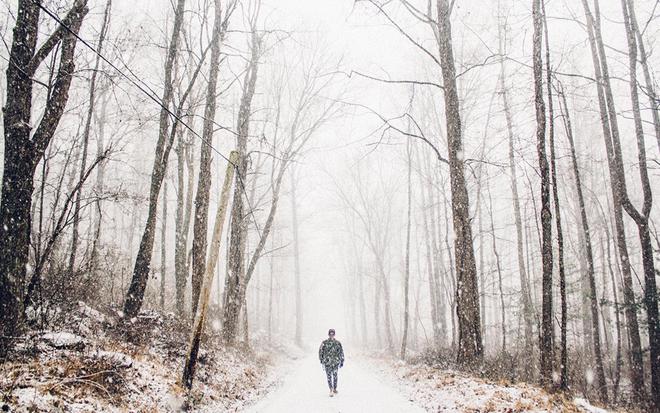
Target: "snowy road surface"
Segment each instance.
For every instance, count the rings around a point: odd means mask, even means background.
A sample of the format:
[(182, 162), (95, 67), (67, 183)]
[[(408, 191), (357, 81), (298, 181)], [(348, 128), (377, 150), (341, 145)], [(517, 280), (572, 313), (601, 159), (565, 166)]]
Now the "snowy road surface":
[(250, 413), (294, 413), (298, 412), (331, 413), (355, 413), (359, 412), (398, 413), (422, 413), (426, 411), (415, 405), (396, 390), (387, 377), (379, 377), (377, 373), (369, 370), (365, 365), (357, 360), (347, 360), (346, 365), (339, 371), (338, 388), (339, 394), (333, 397), (329, 397), (325, 375), (316, 357), (309, 357), (298, 362), (289, 373), (285, 375), (281, 384), (256, 404), (245, 410)]

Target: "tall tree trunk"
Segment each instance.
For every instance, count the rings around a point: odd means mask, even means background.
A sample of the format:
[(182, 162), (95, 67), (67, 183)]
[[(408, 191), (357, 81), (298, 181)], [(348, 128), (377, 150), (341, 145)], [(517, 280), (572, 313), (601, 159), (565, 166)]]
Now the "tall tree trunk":
[(362, 332), (361, 340), (361, 344), (365, 347), (369, 345), (367, 326), (366, 299), (364, 292), (363, 278), (364, 276), (362, 271), (359, 271), (357, 275), (358, 280), (359, 300), (360, 309), (361, 317), (361, 334)]
[(219, 255), (225, 218), (232, 184), (234, 180), (235, 165), (237, 161), (238, 155), (236, 151), (232, 151), (228, 159), (224, 180), (217, 209), (211, 243), (209, 253), (209, 259), (205, 269), (201, 292), (199, 298), (199, 303), (196, 307), (198, 310), (195, 315), (189, 344), (189, 348), (184, 366), (182, 381), (187, 389), (191, 389), (194, 376), (198, 353), (204, 324), (209, 303), (215, 270)]
[[(562, 298), (561, 307), (560, 347), (561, 354), (560, 359), (561, 368), (560, 373), (560, 387), (563, 391), (568, 389), (568, 369), (567, 365), (568, 361), (567, 344), (567, 312), (566, 289), (566, 278), (560, 274), (560, 294)], [(559, 102), (560, 111), (563, 119), (566, 133), (570, 144), (571, 156), (573, 163), (573, 170), (576, 181), (576, 186), (580, 187), (578, 198), (581, 198), (581, 187), (579, 183), (579, 171), (576, 158), (570, 116), (567, 108), (564, 94), (561, 90), (558, 96), (562, 99)], [(563, 110), (562, 108), (563, 101)]]
[[(102, 194), (104, 190), (105, 182), (105, 163), (98, 164), (95, 186), (94, 190), (97, 195), (95, 202), (96, 212), (94, 222), (95, 231), (94, 232), (92, 250), (90, 254), (90, 259), (89, 264), (91, 273), (95, 274), (99, 267), (98, 256), (98, 251), (102, 236), (102, 223), (103, 219), (102, 208)], [(107, 107), (109, 98), (107, 95), (102, 101), (100, 113), (97, 119), (98, 130), (96, 150), (97, 158), (100, 158), (105, 151), (105, 124), (107, 117)], [(112, 295), (110, 300), (114, 302)]]
[(607, 222), (608, 221), (604, 220), (604, 225), (606, 232), (606, 247), (607, 267), (612, 284), (616, 324), (617, 340), (617, 345), (615, 363), (615, 371), (613, 375), (613, 394), (612, 399), (615, 404), (617, 400), (621, 374), (621, 369), (623, 364), (622, 353), (622, 332), (620, 316), (620, 309), (617, 288), (617, 284), (612, 266), (610, 248), (610, 235)]
[[(103, 45), (107, 32), (110, 19), (110, 12), (112, 0), (108, 0), (105, 8), (102, 26), (99, 35), (94, 68), (91, 75), (88, 96), (89, 104), (84, 126), (82, 140), (83, 141), (82, 156), (80, 168), (79, 178), (81, 180), (86, 171), (87, 158), (92, 119), (95, 108), (97, 75), (99, 71), (101, 60), (101, 56), (103, 49)], [(78, 191), (74, 205), (73, 214), (71, 248), (68, 269), (69, 274), (74, 274), (76, 254), (79, 241), (79, 226), (81, 203), (82, 191)]]
[[(268, 298), (268, 318), (267, 322), (268, 340), (269, 343), (272, 343), (273, 329), (272, 325), (273, 323), (273, 304), (274, 282), (274, 273), (275, 269), (274, 262), (275, 258), (272, 253), (269, 262), (270, 271), (269, 272)], [(274, 249), (274, 236), (271, 240), (271, 249)]]
[(408, 188), (407, 195), (407, 216), (406, 239), (405, 265), (404, 282), (404, 314), (402, 340), (400, 358), (405, 360), (407, 342), (408, 338), (409, 310), (410, 269), (410, 249), (411, 227), (412, 186), (411, 180), (412, 170), (412, 164), (410, 142), (408, 139), (407, 146), (407, 164), (408, 162), (407, 179)]
[(492, 248), (496, 261), (496, 268), (498, 276), (498, 285), (500, 298), (501, 322), (502, 344), (502, 353), (506, 353), (506, 310), (504, 298), (502, 270), (501, 265), (500, 255), (498, 252), (494, 225), (492, 196), (491, 195), (490, 188), (488, 188), (489, 205), (490, 227), (492, 242)]
[(447, 139), (452, 199), (453, 224), (455, 236), (455, 249), (457, 277), (456, 299), (459, 333), (457, 360), (463, 364), (472, 365), (480, 362), (483, 355), (478, 287), (469, 210), (469, 200), (464, 172), (464, 166), (461, 122), (453, 52), (450, 18), (451, 8), (448, 0), (437, 0), (438, 16), (438, 40), (440, 63), (443, 78)]
[(486, 331), (487, 320), (486, 305), (486, 273), (484, 270), (484, 236), (482, 202), (482, 192), (481, 173), (478, 174), (476, 190), (477, 192), (476, 209), (476, 218), (478, 222), (478, 242), (479, 248), (478, 271), (480, 306), (481, 333), (484, 346), (488, 346)]
[(174, 260), (175, 266), (175, 303), (176, 313), (179, 317), (183, 317), (184, 313), (185, 288), (187, 276), (187, 241), (188, 229), (184, 225), (184, 217), (186, 205), (186, 199), (191, 199), (190, 196), (186, 197), (192, 193), (192, 174), (188, 173), (188, 185), (185, 184), (185, 164), (190, 152), (183, 138), (183, 128), (179, 132), (177, 147), (175, 149), (177, 156), (177, 199), (175, 215), (175, 256)]
[[(192, 249), (192, 267), (191, 280), (192, 294), (191, 298), (192, 314), (196, 314), (198, 299), (202, 285), (204, 272), (206, 265), (206, 257), (208, 222), (208, 212), (211, 182), (211, 175), (212, 147), (217, 96), (216, 92), (219, 70), (221, 44), (224, 38), (224, 27), (222, 17), (222, 9), (221, 0), (215, 0), (215, 12), (209, 74), (206, 92), (206, 100), (202, 133), (200, 164), (195, 202)], [(241, 179), (241, 171), (237, 170), (237, 174)], [(239, 181), (235, 188), (242, 186)]]
[(601, 347), (598, 311), (598, 306), (596, 290), (594, 263), (590, 229), (586, 213), (586, 208), (577, 158), (572, 128), (565, 95), (561, 91), (560, 96), (563, 107), (562, 111), (566, 133), (569, 142), (574, 176), (578, 200), (578, 206), (579, 210), (587, 264), (586, 278), (588, 278), (591, 309), (593, 347), (596, 363), (600, 399), (607, 402), (607, 393)]
[(649, 100), (649, 106), (652, 116), (656, 140), (660, 152), (660, 149), (660, 100), (656, 95), (654, 83), (651, 76), (648, 63), (648, 56), (646, 52), (644, 40), (638, 25), (633, 1), (627, 0), (630, 24), (630, 27), (635, 33), (639, 50), (639, 62), (642, 67), (646, 85), (645, 92)]
[[(631, 382), (636, 400), (642, 400), (646, 398), (644, 386), (643, 360), (633, 285), (632, 275), (625, 235), (622, 206), (623, 202), (620, 187), (621, 183), (613, 147), (613, 135), (618, 133), (618, 126), (615, 112), (607, 109), (612, 106), (611, 92), (607, 94), (609, 81), (609, 73), (598, 21), (592, 14), (587, 0), (582, 0), (587, 24), (587, 30), (596, 80), (597, 93), (604, 141), (606, 148), (611, 185), (617, 245), (619, 253), (623, 280), (623, 287), (624, 305), (630, 346), (628, 355), (629, 355)], [(614, 115), (614, 119), (610, 118)]]
[[(4, 111), (4, 157), (0, 211), (0, 266), (0, 357), (4, 357), (10, 345), (11, 338), (21, 333), (23, 325), (24, 304), (23, 292), (30, 246), (32, 194), (34, 189), (34, 172), (53, 136), (66, 107), (70, 85), (75, 70), (74, 53), (81, 24), (88, 11), (86, 0), (77, 0), (50, 37), (40, 48), (36, 50), (41, 2), (22, 0), (18, 5), (9, 59), (13, 64), (7, 65), (6, 78), (7, 84)], [(61, 42), (59, 66), (46, 103), (46, 111), (33, 132), (31, 118), (33, 93), (33, 76), (42, 62)]]
[[(507, 76), (505, 66), (505, 59), (500, 59), (500, 71), (501, 93), (507, 129), (508, 145), (508, 156), (513, 209), (516, 232), (517, 261), (518, 265), (518, 273), (520, 280), (522, 312), (524, 330), (523, 334), (525, 351), (531, 354), (533, 350), (533, 323), (534, 313), (525, 261), (523, 227), (521, 216), (520, 198), (518, 192), (517, 172), (514, 147), (514, 135), (512, 115), (508, 95), (508, 87), (506, 83)], [(508, 31), (505, 23), (498, 23), (499, 53), (505, 56), (506, 50), (506, 39)], [(501, 12), (498, 1), (498, 10)]]
[[(455, 293), (457, 288), (457, 270), (449, 239), (449, 233), (450, 229), (449, 220), (449, 210), (446, 196), (443, 203), (444, 207), (444, 223), (445, 231), (444, 235), (445, 251), (446, 251), (449, 265), (448, 271), (442, 271), (450, 276), (449, 282), (450, 286), (448, 289), (443, 281), (442, 287), (447, 293), (447, 300), (450, 304), (450, 312), (452, 324), (452, 348), (458, 348), (459, 333), (457, 333), (457, 315), (455, 311), (457, 304), (457, 297)], [(441, 317), (444, 317), (445, 312), (441, 310)], [(439, 256), (438, 262), (443, 263)]]
[[(432, 224), (429, 223), (429, 210), (432, 214), (436, 206), (431, 203), (427, 202), (425, 194), (427, 189), (430, 185), (426, 183), (420, 173), (420, 192), (422, 208), (423, 226), (426, 251), (426, 267), (428, 275), (428, 283), (429, 299), (431, 306), (431, 317), (434, 347), (438, 347), (441, 343), (442, 337), (440, 330), (440, 326), (438, 304), (439, 287), (435, 281), (435, 272), (434, 259), (437, 255), (437, 246), (435, 236), (431, 239), (429, 228), (435, 233), (435, 222)], [(435, 243), (433, 249), (431, 247), (431, 242)], [(432, 195), (432, 188), (428, 190)]]
[(160, 307), (163, 311), (165, 307), (165, 294), (166, 284), (165, 280), (166, 270), (166, 253), (167, 249), (166, 246), (167, 224), (167, 190), (168, 188), (167, 181), (165, 178), (163, 185), (163, 209), (161, 227), (161, 258), (160, 281)]
[(231, 214), (229, 264), (229, 270), (227, 274), (225, 297), (226, 304), (223, 310), (223, 337), (226, 343), (233, 344), (236, 338), (238, 327), (238, 319), (247, 283), (245, 283), (245, 246), (247, 235), (248, 215), (250, 211), (246, 211), (244, 197), (248, 165), (247, 164), (247, 142), (250, 126), (252, 101), (255, 91), (258, 69), (258, 59), (260, 54), (259, 37), (253, 31), (251, 57), (246, 72), (244, 80), (243, 92), (239, 109), (237, 129), (237, 149), (239, 156), (237, 164), (237, 175), (238, 183), (235, 187)]
[[(428, 195), (427, 210), (429, 211), (430, 221), (432, 272), (430, 275), (433, 280), (433, 287), (432, 292), (436, 307), (436, 318), (438, 323), (435, 327), (438, 331), (438, 336), (437, 345), (443, 345), (442, 337), (447, 333), (445, 302), (451, 302), (450, 311), (452, 318), (452, 329), (454, 326), (455, 320), (453, 308), (454, 298), (449, 300), (442, 297), (447, 291), (444, 281), (448, 272), (443, 269), (443, 258), (440, 246), (440, 212), (436, 204), (435, 189), (433, 186), (433, 167), (428, 156), (424, 156), (425, 169), (428, 176), (426, 184), (423, 188), (426, 188)], [(450, 264), (450, 271), (452, 279), (454, 279), (454, 267), (450, 248), (448, 240), (449, 228), (449, 224), (445, 208), (445, 241)], [(452, 341), (455, 336), (453, 328), (452, 330)], [(443, 205), (446, 209), (446, 197)], [(455, 297), (453, 291), (450, 295)]]
[(500, 77), (502, 86), (502, 98), (507, 127), (508, 143), (508, 154), (511, 183), (512, 198), (516, 231), (517, 259), (521, 290), (522, 312), (524, 323), (524, 331), (523, 336), (526, 351), (531, 351), (533, 347), (533, 313), (527, 279), (527, 274), (525, 265), (521, 211), (518, 190), (517, 175), (514, 151), (514, 138), (512, 117), (508, 97), (508, 89), (505, 84), (504, 59), (501, 59), (501, 69), (502, 73)]
[[(551, 155), (551, 171), (552, 189), (555, 211), (555, 222), (557, 233), (557, 254), (559, 275), (561, 310), (560, 345), (560, 385), (561, 389), (567, 389), (567, 371), (568, 367), (566, 331), (567, 317), (566, 278), (564, 255), (564, 244), (558, 184), (557, 175), (555, 137), (554, 111), (552, 73), (550, 62), (550, 50), (546, 10), (544, 1), (542, 2), (543, 26), (546, 43), (546, 84), (548, 97), (549, 139)], [(605, 402), (607, 398), (599, 335), (598, 317), (593, 320), (595, 343), (594, 351), (597, 362), (597, 370), (601, 397)], [(597, 298), (595, 294), (595, 281), (593, 271), (593, 257), (591, 257), (589, 233), (588, 228), (585, 234), (589, 244), (588, 256), (591, 260), (591, 278), (594, 282), (592, 290), (592, 314), (595, 304), (597, 309)]]
[(172, 102), (173, 94), (173, 71), (178, 51), (178, 46), (184, 14), (185, 0), (178, 0), (175, 11), (172, 32), (165, 61), (165, 76), (163, 93), (161, 101), (163, 106), (160, 112), (159, 123), (159, 132), (150, 184), (148, 214), (135, 262), (132, 279), (124, 303), (124, 319), (130, 319), (136, 316), (141, 308), (149, 275), (155, 236), (158, 201), (160, 190), (165, 174), (172, 144), (172, 134), (168, 134), (169, 130), (169, 115), (168, 110)]
[(302, 345), (303, 312), (302, 303), (302, 288), (301, 283), (300, 260), (299, 239), (298, 216), (296, 192), (297, 183), (294, 169), (292, 169), (290, 174), (291, 178), (291, 200), (293, 233), (294, 265), (295, 289), (295, 312), (296, 316), (295, 331), (295, 341), (298, 346)]
[(379, 277), (375, 277), (374, 280), (375, 284), (374, 293), (374, 302), (373, 306), (374, 314), (374, 323), (376, 334), (376, 345), (379, 349), (382, 348), (383, 341), (382, 338), (381, 306), (382, 286), (382, 282)]
[[(622, 196), (624, 209), (637, 225), (642, 252), (642, 261), (644, 273), (644, 299), (647, 315), (651, 372), (651, 388), (652, 402), (656, 409), (660, 410), (660, 319), (658, 311), (658, 298), (656, 280), (656, 272), (649, 226), (649, 222), (652, 205), (652, 195), (651, 184), (648, 174), (645, 140), (640, 108), (637, 75), (637, 41), (631, 20), (632, 0), (621, 0), (625, 28), (627, 36), (630, 79), (629, 84), (638, 153), (639, 171), (643, 197), (643, 205), (641, 211), (634, 207), (627, 194), (621, 149), (618, 134), (613, 134), (614, 151), (619, 169)], [(656, 123), (656, 138), (660, 140), (657, 127)]]
[(542, 269), (542, 314), (540, 344), (540, 351), (541, 381), (545, 387), (550, 387), (552, 383), (553, 363), (553, 325), (552, 318), (553, 314), (552, 291), (553, 261), (552, 238), (552, 215), (550, 207), (550, 177), (548, 161), (546, 155), (546, 109), (543, 95), (542, 26), (543, 18), (541, 10), (541, 0), (533, 0), (533, 21), (534, 25), (533, 44), (533, 67), (535, 98), (537, 150), (541, 183)]

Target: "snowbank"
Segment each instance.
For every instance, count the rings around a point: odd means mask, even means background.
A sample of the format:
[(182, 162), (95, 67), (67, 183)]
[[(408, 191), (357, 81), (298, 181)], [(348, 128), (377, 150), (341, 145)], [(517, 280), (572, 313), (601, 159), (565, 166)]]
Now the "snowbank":
[(143, 330), (140, 341), (129, 342), (113, 328), (113, 319), (81, 303), (72, 323), (47, 332), (32, 332), (16, 348), (9, 361), (0, 365), (0, 407), (2, 411), (19, 412), (49, 412), (63, 411), (76, 413), (91, 412), (177, 412), (187, 406), (189, 411), (202, 412), (238, 411), (251, 400), (261, 395), (270, 384), (268, 375), (271, 365), (270, 354), (222, 347), (217, 337), (206, 337), (201, 352), (193, 391), (187, 395), (178, 381), (181, 375), (187, 339), (186, 329), (171, 318), (152, 313), (142, 317), (131, 327), (134, 331)]
[(400, 383), (400, 387), (410, 398), (430, 412), (511, 412), (548, 413), (577, 413), (582, 412), (607, 413), (607, 411), (593, 406), (584, 399), (568, 400), (558, 395), (551, 395), (538, 387), (522, 383), (515, 384), (491, 382), (456, 371), (440, 369), (423, 364), (409, 364), (398, 361), (372, 359), (371, 363), (373, 368), (381, 370), (385, 374), (392, 376)]

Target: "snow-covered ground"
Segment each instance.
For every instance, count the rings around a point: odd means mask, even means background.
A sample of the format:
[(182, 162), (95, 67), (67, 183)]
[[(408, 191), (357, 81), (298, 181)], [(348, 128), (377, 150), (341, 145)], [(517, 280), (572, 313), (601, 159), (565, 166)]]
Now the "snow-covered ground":
[(270, 377), (271, 353), (224, 348), (215, 337), (208, 337), (203, 343), (192, 393), (187, 396), (179, 381), (185, 354), (187, 334), (171, 320), (158, 314), (149, 315), (150, 323), (143, 341), (134, 344), (117, 335), (103, 317), (94, 316), (94, 310), (82, 303), (67, 322), (51, 331), (30, 333), (17, 345), (10, 362), (0, 363), (0, 410), (14, 412), (71, 412), (75, 413), (112, 412), (180, 412), (185, 404), (191, 412), (226, 412), (239, 411), (245, 404), (265, 391), (273, 382)]
[(212, 328), (201, 351), (193, 392), (186, 394), (179, 382), (186, 345), (185, 329), (169, 316), (156, 313), (144, 315), (133, 330), (144, 332), (134, 342), (117, 333), (112, 318), (81, 303), (66, 322), (49, 331), (31, 331), (16, 347), (10, 361), (0, 364), (0, 410), (15, 412), (180, 412), (187, 405), (188, 411), (206, 413), (246, 411), (250, 413), (352, 413), (492, 412), (607, 413), (582, 399), (571, 400), (559, 395), (552, 395), (533, 385), (489, 381), (463, 373), (420, 364), (407, 363), (352, 353), (339, 373), (339, 395), (329, 397), (324, 371), (317, 360), (315, 351), (304, 351), (290, 344), (269, 344), (255, 340), (255, 350), (224, 347)]
[(536, 386), (525, 384), (494, 383), (459, 372), (439, 369), (420, 364), (408, 364), (390, 360), (365, 357), (351, 358), (339, 373), (339, 395), (329, 398), (324, 373), (315, 356), (310, 356), (281, 368), (279, 382), (262, 400), (246, 409), (246, 413), (294, 413), (299, 412), (338, 413), (369, 412), (388, 413), (449, 412), (472, 413), (482, 412), (577, 413), (607, 413), (607, 411), (593, 406), (583, 399), (570, 400), (562, 396), (549, 394)]
[(397, 380), (398, 388), (410, 398), (430, 412), (464, 412), (468, 413), (487, 412), (563, 413), (607, 413), (608, 411), (594, 406), (584, 399), (571, 400), (559, 394), (553, 395), (534, 385), (523, 383), (510, 383), (489, 381), (453, 370), (445, 370), (422, 364), (410, 364), (399, 361), (376, 359), (369, 359), (369, 365), (381, 374), (393, 376)]
[(397, 390), (392, 380), (388, 377), (379, 375), (368, 367), (362, 360), (347, 359), (346, 365), (339, 371), (338, 386), (338, 395), (330, 398), (324, 372), (315, 356), (310, 356), (299, 361), (282, 372), (280, 385), (256, 404), (246, 410), (249, 413), (338, 413), (364, 412), (393, 413), (423, 413), (425, 410), (411, 402)]

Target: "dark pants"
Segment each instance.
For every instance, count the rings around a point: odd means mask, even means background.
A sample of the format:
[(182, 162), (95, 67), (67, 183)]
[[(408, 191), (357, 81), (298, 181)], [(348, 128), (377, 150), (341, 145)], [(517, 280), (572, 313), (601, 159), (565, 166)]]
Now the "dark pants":
[(326, 365), (325, 368), (327, 378), (327, 382), (330, 390), (336, 390), (337, 388), (338, 372), (338, 366), (332, 366)]

